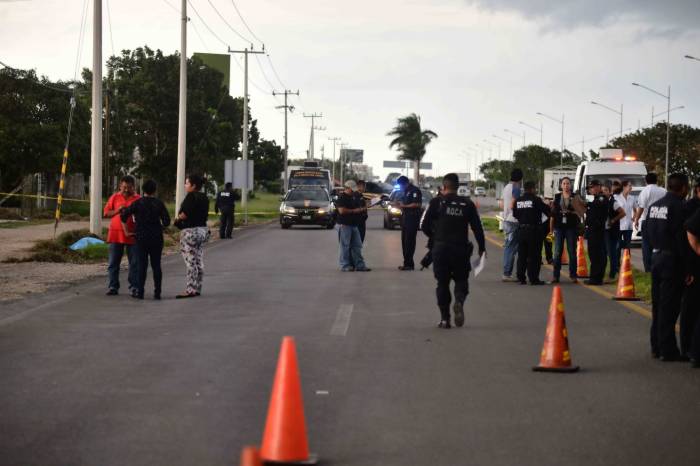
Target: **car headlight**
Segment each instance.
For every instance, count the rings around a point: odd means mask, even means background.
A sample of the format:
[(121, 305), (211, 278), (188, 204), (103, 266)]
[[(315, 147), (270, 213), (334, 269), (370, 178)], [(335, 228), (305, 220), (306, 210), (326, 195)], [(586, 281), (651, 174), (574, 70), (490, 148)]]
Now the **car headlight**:
[(401, 213), (401, 209), (394, 207), (390, 207), (389, 210), (390, 213), (396, 215), (400, 215)]
[(291, 206), (283, 205), (281, 210), (285, 213), (295, 213), (296, 211), (296, 209), (295, 208)]
[(322, 215), (326, 213), (327, 211), (325, 209), (321, 208), (317, 210), (317, 214)]

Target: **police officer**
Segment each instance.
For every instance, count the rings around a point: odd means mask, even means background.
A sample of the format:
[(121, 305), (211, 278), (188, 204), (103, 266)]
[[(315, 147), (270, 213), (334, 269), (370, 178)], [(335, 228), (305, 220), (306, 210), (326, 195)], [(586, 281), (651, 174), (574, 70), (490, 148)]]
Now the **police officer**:
[[(688, 354), (700, 368), (700, 334), (693, 336), (696, 328), (700, 331), (700, 285), (700, 257), (694, 251), (686, 238), (687, 247), (688, 269), (693, 278), (691, 283), (686, 283), (681, 307), (680, 324), (680, 344), (681, 354)], [(692, 218), (700, 219), (700, 217), (695, 217), (696, 213), (700, 212), (700, 178), (695, 181), (692, 197), (684, 205), (684, 216), (686, 220), (686, 230), (691, 232), (693, 224)], [(696, 348), (695, 354), (693, 354), (692, 348)]]
[(215, 206), (215, 214), (221, 212), (220, 219), (220, 225), (219, 234), (221, 239), (227, 239), (232, 237), (232, 233), (234, 222), (235, 194), (232, 188), (232, 183), (227, 182), (224, 189), (217, 194)]
[(401, 223), (401, 234), (403, 258), (403, 264), (397, 268), (403, 271), (410, 271), (414, 270), (414, 261), (413, 259), (416, 247), (416, 238), (420, 223), (422, 206), (422, 193), (417, 187), (410, 183), (409, 179), (405, 176), (400, 176), (396, 181), (403, 193), (397, 206), (402, 210)]
[[(366, 182), (363, 180), (358, 180), (356, 183), (357, 187), (357, 191), (353, 193), (357, 200), (358, 204), (368, 207), (368, 203), (364, 196), (366, 189)], [(358, 228), (360, 235), (361, 241), (364, 243), (366, 232), (366, 224), (368, 217), (367, 211), (366, 211), (358, 217)]]
[(432, 199), (422, 218), (421, 229), (433, 242), (432, 250), (434, 275), (437, 281), (436, 295), (441, 317), (438, 328), (450, 329), (450, 306), (451, 302), (450, 281), (455, 281), (453, 310), (456, 326), (461, 327), (464, 323), (464, 313), (463, 306), (469, 291), (468, 278), (470, 267), (469, 259), (474, 247), (468, 237), (468, 228), (471, 227), (477, 241), (480, 255), (485, 253), (485, 240), (482, 225), (476, 208), (471, 200), (457, 195), (458, 183), (458, 175), (451, 173), (443, 177), (443, 195)]
[(644, 230), (648, 235), (652, 250), (652, 322), (650, 335), (652, 355), (664, 361), (688, 360), (686, 355), (681, 355), (677, 345), (675, 333), (675, 325), (679, 315), (684, 284), (688, 278), (685, 259), (687, 252), (683, 213), (683, 200), (688, 192), (688, 177), (681, 173), (673, 173), (668, 178), (667, 194), (649, 207)]
[[(700, 300), (698, 283), (700, 283), (700, 209), (697, 209), (693, 215), (686, 221), (685, 226), (687, 233), (687, 238), (690, 248), (691, 259), (693, 279), (686, 290), (686, 304), (690, 307), (695, 307), (695, 317), (694, 328), (691, 329), (691, 323), (686, 319), (686, 333), (690, 334), (690, 341), (687, 341), (689, 357), (693, 368), (700, 368), (700, 316), (697, 315), (698, 311), (698, 303)], [(696, 193), (696, 198), (700, 198), (700, 183), (696, 183), (695, 191)], [(681, 318), (681, 340), (683, 340), (684, 327), (683, 326), (683, 318)]]
[(590, 263), (589, 279), (584, 281), (585, 284), (598, 286), (603, 284), (605, 268), (606, 257), (604, 241), (605, 237), (605, 226), (608, 215), (609, 206), (608, 201), (601, 191), (602, 186), (599, 180), (594, 179), (590, 182), (588, 192), (593, 196), (593, 200), (587, 204), (585, 224), (586, 225), (585, 236), (587, 240), (588, 252)]
[(542, 242), (542, 221), (543, 215), (549, 217), (550, 208), (535, 194), (535, 184), (532, 180), (524, 183), (524, 193), (516, 199), (513, 209), (513, 215), (519, 222), (519, 238), (517, 266), (517, 278), (521, 284), (526, 284), (526, 272), (531, 285), (541, 285), (545, 283), (539, 279), (539, 275), (541, 264)]

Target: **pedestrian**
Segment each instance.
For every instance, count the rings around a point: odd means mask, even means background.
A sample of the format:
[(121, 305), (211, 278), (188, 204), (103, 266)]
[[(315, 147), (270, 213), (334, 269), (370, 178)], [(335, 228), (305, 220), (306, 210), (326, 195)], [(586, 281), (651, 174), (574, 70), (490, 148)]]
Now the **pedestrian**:
[(464, 326), (464, 304), (469, 292), (468, 276), (470, 269), (470, 258), (474, 246), (469, 240), (468, 229), (471, 228), (477, 242), (480, 256), (486, 252), (484, 234), (480, 218), (475, 205), (470, 199), (457, 195), (459, 180), (457, 174), (449, 173), (443, 179), (443, 194), (432, 199), (421, 220), (421, 229), (433, 242), (432, 248), (433, 270), (437, 282), (436, 295), (441, 318), (438, 328), (451, 329), (450, 305), (452, 301), (449, 282), (454, 281), (454, 303), (452, 307), (455, 325), (459, 327)]
[(593, 200), (587, 203), (586, 208), (585, 225), (586, 223), (585, 235), (587, 242), (590, 264), (589, 279), (584, 281), (585, 284), (598, 286), (603, 284), (606, 257), (605, 250), (605, 226), (608, 216), (609, 206), (607, 198), (601, 192), (602, 187), (599, 180), (593, 179), (590, 183), (588, 189), (589, 194), (593, 196)]
[(201, 191), (204, 181), (202, 177), (196, 174), (191, 174), (186, 177), (185, 184), (186, 195), (180, 207), (175, 225), (181, 229), (180, 239), (181, 253), (186, 266), (186, 287), (184, 293), (178, 294), (177, 299), (197, 297), (201, 295), (204, 271), (203, 250), (204, 244), (210, 239), (210, 232), (207, 226), (209, 203), (208, 197)]
[(687, 219), (685, 226), (687, 233), (687, 249), (685, 255), (687, 259), (687, 269), (692, 277), (690, 283), (686, 283), (681, 304), (681, 311), (679, 323), (680, 327), (680, 344), (681, 354), (686, 355), (693, 360), (693, 367), (700, 367), (700, 257), (693, 246), (693, 232), (700, 232), (700, 178), (695, 181), (692, 198), (684, 203), (684, 218)]
[[(367, 207), (368, 201), (364, 198), (364, 194), (366, 191), (366, 184), (364, 180), (359, 180), (356, 182), (357, 190), (353, 193), (357, 198), (359, 202)], [(368, 217), (368, 213), (366, 209), (365, 212), (359, 216), (358, 231), (359, 229), (360, 237), (363, 244), (365, 240), (366, 230), (366, 224)]]
[[(128, 259), (128, 276), (129, 292), (132, 296), (137, 293), (138, 285), (138, 269), (135, 237), (126, 236), (120, 217), (121, 211), (141, 197), (135, 192), (135, 179), (128, 174), (120, 179), (119, 190), (108, 199), (103, 211), (104, 217), (111, 218), (108, 230), (107, 241), (109, 245), (108, 260), (108, 288), (107, 295), (117, 295), (120, 287), (119, 274), (122, 258), (125, 251)], [(134, 232), (134, 221), (130, 218), (127, 222), (127, 231)]]
[(552, 206), (552, 213), (550, 223), (550, 231), (554, 234), (553, 283), (560, 283), (560, 276), (562, 264), (562, 256), (565, 246), (568, 252), (569, 260), (569, 278), (574, 283), (578, 283), (577, 268), (577, 261), (572, 259), (577, 257), (576, 250), (580, 219), (579, 214), (584, 208), (583, 203), (579, 195), (572, 192), (572, 180), (568, 177), (564, 177), (560, 180), (559, 187), (560, 192), (555, 195)]
[(365, 213), (367, 209), (363, 202), (359, 202), (354, 193), (356, 189), (356, 183), (351, 180), (347, 180), (344, 185), (345, 189), (338, 197), (335, 203), (337, 211), (337, 220), (339, 244), (339, 260), (341, 271), (346, 272), (358, 271), (359, 272), (367, 272), (372, 270), (366, 266), (362, 253), (362, 243), (358, 226), (361, 220), (361, 216)]
[(631, 241), (633, 230), (633, 225), (634, 211), (636, 200), (635, 196), (631, 195), (632, 188), (632, 184), (630, 180), (625, 180), (621, 182), (622, 188), (622, 192), (616, 196), (616, 199), (623, 209), (626, 215), (620, 219), (620, 243), (618, 257), (620, 257), (621, 251), (623, 249), (629, 249), (631, 245)]
[[(164, 243), (162, 230), (170, 224), (170, 217), (164, 204), (155, 195), (157, 187), (156, 182), (152, 180), (147, 180), (142, 187), (143, 196), (121, 211), (121, 221), (125, 235), (135, 237), (138, 261), (138, 281), (136, 298), (144, 300), (144, 290), (149, 260), (153, 271), (154, 293), (154, 299), (161, 300), (162, 281), (161, 258)], [(127, 222), (133, 218), (135, 222), (135, 233), (129, 230)]]
[(233, 226), (234, 228), (236, 194), (232, 188), (232, 183), (227, 181), (223, 190), (217, 193), (217, 197), (215, 203), (215, 213), (218, 214), (221, 212), (220, 217), (220, 223), (219, 234), (221, 239), (230, 239), (232, 236)]
[(402, 213), (401, 218), (401, 235), (403, 259), (403, 264), (397, 268), (403, 271), (410, 271), (414, 270), (414, 257), (416, 246), (416, 238), (420, 223), (422, 208), (422, 194), (419, 188), (413, 185), (406, 176), (400, 176), (396, 182), (402, 191), (402, 195), (396, 206), (401, 209)]
[(543, 215), (549, 216), (549, 208), (535, 193), (535, 182), (527, 181), (524, 185), (523, 194), (514, 201), (513, 216), (518, 221), (519, 229), (518, 255), (517, 262), (517, 277), (521, 285), (527, 284), (526, 273), (531, 285), (543, 285), (544, 283), (539, 277), (542, 259), (542, 239), (541, 228)]
[(651, 272), (651, 267), (652, 249), (649, 242), (644, 233), (644, 222), (647, 217), (647, 212), (649, 206), (662, 198), (666, 194), (666, 190), (657, 185), (658, 176), (655, 173), (651, 172), (645, 176), (646, 185), (639, 194), (637, 201), (637, 206), (635, 210), (634, 223), (634, 228), (641, 232), (642, 238), (642, 249), (643, 263), (645, 272)]
[(681, 299), (684, 289), (684, 283), (689, 284), (693, 277), (688, 273), (686, 259), (687, 247), (686, 232), (684, 228), (683, 201), (688, 192), (688, 177), (681, 173), (674, 173), (667, 178), (668, 191), (664, 197), (649, 206), (644, 229), (652, 248), (652, 321), (650, 336), (652, 355), (664, 361), (688, 360), (686, 356), (680, 353), (675, 336), (675, 326), (681, 310)]
[(517, 219), (513, 215), (513, 202), (521, 195), (521, 184), (523, 177), (522, 169), (516, 168), (511, 171), (510, 182), (504, 188), (502, 192), (502, 206), (503, 230), (505, 238), (504, 246), (503, 267), (502, 281), (507, 282), (515, 281), (512, 276), (515, 259), (518, 249), (519, 232)]
[(619, 247), (621, 234), (620, 221), (626, 214), (622, 206), (618, 201), (616, 196), (620, 195), (622, 191), (622, 186), (620, 182), (615, 180), (610, 187), (606, 186), (603, 187), (603, 194), (606, 196), (608, 204), (608, 213), (605, 225), (605, 248), (609, 265), (609, 280), (614, 281), (619, 270), (620, 264), (620, 251)]

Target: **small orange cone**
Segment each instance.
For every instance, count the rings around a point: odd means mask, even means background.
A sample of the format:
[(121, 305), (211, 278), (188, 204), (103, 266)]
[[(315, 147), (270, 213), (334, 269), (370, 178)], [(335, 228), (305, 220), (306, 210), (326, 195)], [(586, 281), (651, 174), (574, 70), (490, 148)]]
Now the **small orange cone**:
[(630, 249), (625, 249), (624, 251), (622, 265), (619, 277), (616, 295), (611, 299), (622, 301), (637, 301), (640, 299), (635, 296), (635, 288), (631, 265), (631, 256)]
[(565, 244), (564, 245), (561, 258), (561, 265), (568, 265), (570, 260), (569, 258), (567, 249), (568, 249)]
[(571, 359), (568, 342), (568, 334), (565, 321), (564, 308), (561, 289), (559, 286), (555, 286), (553, 290), (548, 319), (547, 328), (539, 365), (533, 368), (534, 371), (552, 372), (575, 372), (579, 370), (579, 366), (573, 366)]
[(240, 466), (262, 466), (262, 463), (259, 452), (257, 448), (252, 446), (246, 446), (241, 453)]
[(583, 237), (579, 235), (578, 239), (577, 250), (577, 278), (588, 278), (589, 276)]
[(316, 464), (316, 459), (311, 457), (308, 446), (304, 413), (300, 378), (294, 339), (287, 336), (283, 338), (270, 401), (260, 454), (261, 459), (266, 463), (287, 464)]

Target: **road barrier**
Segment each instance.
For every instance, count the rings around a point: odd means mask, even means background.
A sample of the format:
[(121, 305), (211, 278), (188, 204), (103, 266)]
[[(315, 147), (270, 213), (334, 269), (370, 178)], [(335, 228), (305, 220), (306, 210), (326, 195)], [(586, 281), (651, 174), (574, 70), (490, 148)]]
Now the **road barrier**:
[(243, 448), (241, 455), (240, 462), (240, 466), (262, 466), (262, 463), (259, 452), (257, 448), (253, 446), (249, 446)]
[(589, 278), (589, 274), (583, 237), (579, 235), (577, 246), (577, 278)]
[(573, 366), (568, 341), (568, 333), (565, 321), (563, 299), (560, 286), (555, 286), (553, 290), (549, 311), (547, 327), (539, 365), (534, 367), (532, 371), (549, 372), (575, 372), (579, 370), (579, 366)]
[(619, 277), (616, 294), (612, 299), (620, 301), (639, 301), (639, 298), (636, 297), (635, 290), (634, 280), (631, 265), (631, 253), (629, 248), (624, 250), (622, 265)]

